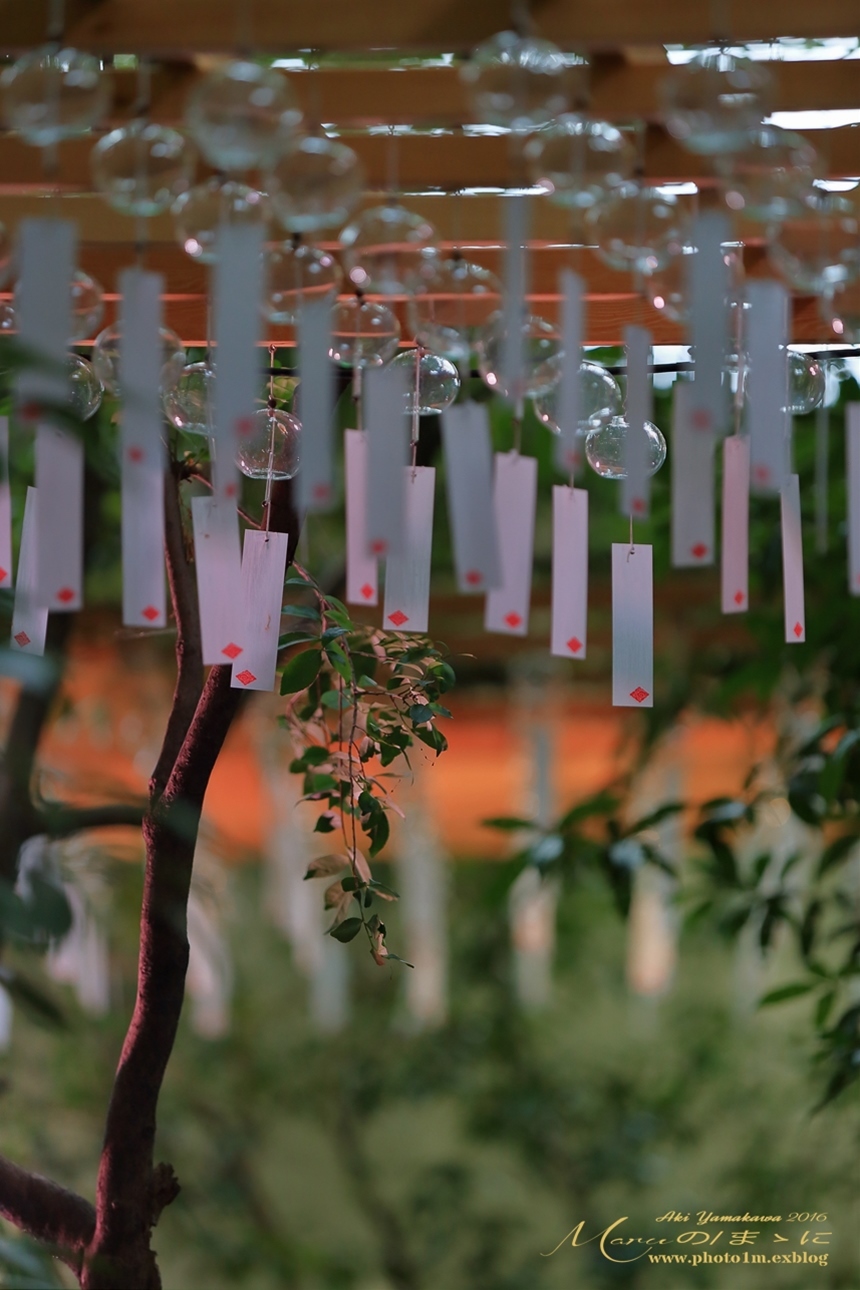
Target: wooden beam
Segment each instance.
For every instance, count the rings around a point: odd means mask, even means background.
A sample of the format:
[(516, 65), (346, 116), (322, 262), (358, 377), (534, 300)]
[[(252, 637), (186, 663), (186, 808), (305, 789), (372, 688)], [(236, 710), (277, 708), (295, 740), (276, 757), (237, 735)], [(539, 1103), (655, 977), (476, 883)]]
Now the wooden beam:
[[(508, 11), (495, 0), (422, 0), (422, 4), (406, 4), (399, 0), (373, 0), (372, 5), (348, 0), (318, 0), (314, 3), (279, 4), (264, 0), (79, 0), (67, 4), (66, 40), (100, 54), (139, 53), (173, 56), (201, 51), (230, 52), (244, 45), (260, 53), (284, 54), (301, 49), (328, 51), (388, 48), (464, 52), (505, 25)], [(781, 0), (776, 13), (772, 0), (734, 0), (724, 5), (724, 30), (715, 30), (714, 7), (688, 0), (662, 0), (659, 6), (632, 0), (535, 0), (532, 7), (536, 31), (566, 48), (614, 48), (620, 45), (699, 44), (722, 38), (736, 43), (772, 39), (776, 31), (802, 38), (853, 35), (857, 25), (857, 0), (831, 0), (825, 5), (810, 5), (807, 0)], [(0, 39), (6, 51), (39, 44), (45, 37), (46, 0), (0, 0)]]

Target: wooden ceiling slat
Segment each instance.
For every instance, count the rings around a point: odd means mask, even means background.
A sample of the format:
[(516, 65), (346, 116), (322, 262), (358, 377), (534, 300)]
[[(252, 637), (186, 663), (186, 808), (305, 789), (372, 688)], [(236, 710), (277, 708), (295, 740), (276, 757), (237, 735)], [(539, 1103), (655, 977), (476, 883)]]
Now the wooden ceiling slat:
[[(197, 51), (231, 51), (245, 43), (260, 52), (285, 53), (295, 49), (362, 50), (385, 47), (420, 50), (465, 51), (506, 24), (507, 10), (495, 0), (422, 0), (421, 4), (405, 4), (400, 0), (373, 0), (372, 7), (349, 0), (326, 0), (286, 6), (262, 0), (166, 0), (68, 0), (65, 34), (70, 43), (102, 53), (186, 54)], [(713, 5), (682, 0), (663, 0), (656, 6), (633, 0), (544, 0), (532, 6), (537, 33), (567, 47), (599, 48), (670, 43), (705, 44), (720, 35), (735, 42), (772, 39), (778, 34), (809, 38), (851, 35), (857, 30), (857, 0), (832, 0), (818, 7), (802, 0), (738, 0), (724, 6), (725, 31), (715, 32)], [(0, 41), (9, 51), (42, 42), (46, 27), (47, 0), (0, 0)]]

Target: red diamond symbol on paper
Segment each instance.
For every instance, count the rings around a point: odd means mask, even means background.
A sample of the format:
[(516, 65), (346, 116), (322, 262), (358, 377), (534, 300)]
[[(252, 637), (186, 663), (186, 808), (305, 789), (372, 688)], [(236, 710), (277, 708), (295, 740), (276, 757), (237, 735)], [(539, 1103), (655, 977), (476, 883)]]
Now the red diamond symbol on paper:
[(566, 643), (571, 652), (577, 653), (582, 647), (582, 642), (574, 636), (567, 641)]
[(325, 483), (317, 483), (313, 489), (313, 496), (315, 500), (320, 502), (328, 500), (331, 491), (329, 485)]
[(522, 617), (517, 613), (512, 611), (504, 617), (504, 621), (512, 628), (518, 627), (522, 622)]
[(222, 649), (222, 653), (230, 659), (235, 659), (242, 651), (242, 647), (232, 642)]
[(253, 429), (253, 421), (252, 417), (246, 415), (236, 419), (235, 426), (237, 434), (244, 437), (250, 434)]
[(135, 463), (138, 463), (142, 461), (144, 457), (144, 451), (139, 447), (133, 446), (128, 449), (128, 456), (129, 460)]
[(396, 610), (395, 612), (388, 616), (390, 622), (394, 623), (396, 627), (399, 627), (408, 621), (408, 616), (404, 614), (401, 610)]
[(642, 703), (650, 694), (640, 686), (633, 690), (630, 695), (638, 703)]
[(237, 489), (235, 484), (231, 483), (226, 486), (224, 490), (224, 494), (226, 498), (231, 498), (236, 497)]
[(697, 559), (701, 559), (707, 554), (708, 550), (706, 544), (699, 542), (691, 547), (691, 554)]
[(371, 545), (371, 552), (375, 555), (381, 555), (385, 553), (387, 549), (387, 542), (381, 539), (377, 539)]
[(8, 576), (8, 571), (3, 568), (0, 568), (0, 583)]
[(770, 470), (765, 464), (757, 464), (754, 469), (753, 473), (757, 482), (763, 484), (768, 482), (770, 478)]
[(23, 630), (16, 634), (14, 638), (16, 642), (21, 648), (30, 643), (30, 638)]
[(369, 583), (365, 583), (360, 589), (360, 594), (366, 599), (372, 598), (373, 594), (373, 587)]
[(38, 419), (41, 412), (41, 406), (36, 402), (32, 401), (22, 405), (19, 409), (19, 419), (26, 421), (32, 421)]
[(796, 637), (800, 638), (803, 634), (804, 629), (802, 625), (798, 622), (794, 625), (793, 631)]
[(744, 594), (741, 590), (737, 590), (734, 596), (734, 600), (736, 604), (741, 605), (745, 599)]
[(711, 429), (712, 421), (711, 415), (708, 410), (699, 408), (694, 411), (691, 420), (692, 427), (699, 431), (707, 431)]
[(256, 679), (255, 675), (247, 669), (237, 674), (237, 678), (243, 685), (247, 686)]
[(154, 605), (149, 605), (141, 611), (142, 615), (150, 621), (152, 621), (159, 616), (159, 611)]
[(643, 514), (645, 510), (645, 501), (641, 498), (634, 498), (631, 504), (632, 510), (637, 514)]
[(63, 587), (56, 594), (56, 599), (63, 603), (68, 603), (76, 596), (74, 590), (69, 587)]
[(473, 569), (466, 572), (465, 577), (465, 581), (471, 586), (479, 586), (483, 580), (483, 574), (478, 570)]

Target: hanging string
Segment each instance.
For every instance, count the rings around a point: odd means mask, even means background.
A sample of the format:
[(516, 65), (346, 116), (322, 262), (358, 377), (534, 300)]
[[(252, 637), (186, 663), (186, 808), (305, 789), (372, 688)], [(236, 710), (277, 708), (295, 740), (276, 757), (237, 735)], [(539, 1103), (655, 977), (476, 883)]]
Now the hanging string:
[(419, 343), (415, 351), (414, 384), (411, 433), (411, 455), (412, 477), (413, 483), (416, 477), (417, 453), (420, 429), (420, 381), (421, 361), (424, 351)]
[[(145, 123), (151, 113), (152, 89), (152, 72), (151, 63), (148, 57), (141, 56), (138, 62), (136, 84), (136, 96), (132, 114), (135, 119)], [(135, 251), (138, 267), (143, 268), (147, 239), (147, 218), (141, 214), (135, 216)], [(142, 169), (145, 164), (142, 149), (138, 152), (138, 164)], [(138, 177), (143, 188), (144, 174)]]
[(816, 554), (825, 555), (828, 549), (829, 434), (829, 409), (826, 404), (827, 378), (830, 374), (830, 365), (825, 363), (825, 396), (816, 411), (815, 438), (815, 478), (814, 489), (815, 511), (815, 538)]
[(275, 345), (270, 343), (269, 348), (270, 369), (267, 407), (269, 420), (270, 440), (269, 460), (267, 470), (264, 503), (265, 518), (263, 527), (267, 535), (266, 542), (269, 540), (268, 535), (270, 527), (271, 505), (271, 499), (273, 480), (275, 448), (275, 438), (277, 423), (274, 413), (276, 409), (275, 386)]

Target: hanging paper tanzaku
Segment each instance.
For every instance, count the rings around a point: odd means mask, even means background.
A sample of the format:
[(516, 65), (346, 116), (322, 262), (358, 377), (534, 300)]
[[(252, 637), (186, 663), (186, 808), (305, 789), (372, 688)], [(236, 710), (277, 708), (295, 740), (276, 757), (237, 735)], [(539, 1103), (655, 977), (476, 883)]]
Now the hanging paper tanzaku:
[(118, 276), (121, 296), (120, 386), (123, 405), (120, 430), (123, 624), (130, 626), (164, 627), (166, 620), (166, 595), (163, 557), (165, 468), (159, 389), (162, 359), (161, 318), (162, 276), (135, 267), (126, 269)]
[(528, 198), (524, 195), (513, 195), (503, 199), (504, 241), (504, 269), (502, 325), (504, 329), (501, 357), (502, 376), (508, 399), (517, 407), (521, 404), (524, 393), (525, 357), (523, 341), (523, 326), (526, 316), (528, 217)]
[(0, 415), (0, 588), (9, 588), (13, 585), (12, 570), (12, 537), (11, 494), (9, 475), (9, 433), (8, 418)]
[(851, 403), (846, 406), (846, 478), (848, 534), (848, 566), (849, 590), (852, 595), (860, 595), (860, 403)]
[(16, 580), (11, 631), (11, 647), (20, 652), (42, 656), (45, 650), (48, 611), (40, 604), (37, 593), (36, 570), (37, 516), (37, 490), (31, 487), (27, 489)]
[(749, 370), (746, 376), (750, 446), (750, 486), (754, 493), (778, 494), (788, 471), (789, 456), (788, 371), (788, 329), (789, 299), (786, 289), (777, 281), (761, 280), (747, 283), (746, 294), (748, 303), (747, 342)]
[(612, 544), (612, 629), (613, 651), (613, 706), (653, 707), (653, 615), (652, 548), (648, 545)]
[(367, 436), (365, 431), (346, 429), (344, 436), (346, 548), (346, 599), (348, 603), (375, 606), (378, 602), (378, 559), (368, 554), (368, 545), (366, 529), (367, 501)]
[(404, 500), (403, 469), (408, 463), (408, 428), (406, 414), (407, 380), (404, 371), (390, 368), (368, 369), (364, 379), (364, 400), (367, 441), (366, 535), (369, 555), (380, 557), (399, 550), (404, 535)]
[(435, 481), (435, 469), (431, 467), (407, 467), (404, 471), (405, 505), (405, 526), (404, 541), (398, 549), (390, 553), (386, 561), (383, 624), (385, 628), (408, 632), (426, 632), (428, 627)]
[(333, 473), (333, 424), (334, 398), (332, 365), (329, 358), (331, 319), (331, 301), (328, 297), (303, 304), (299, 319), (299, 373), (298, 402), (302, 427), (301, 450), (301, 467), (297, 478), (299, 505), (303, 511), (315, 512), (329, 510), (334, 500)]
[(232, 688), (266, 691), (274, 691), (282, 603), (288, 546), (288, 539), (285, 533), (250, 530), (245, 531), (241, 574), (242, 636), (243, 650), (233, 665), (231, 683)]
[(691, 236), (696, 252), (683, 258), (688, 266), (688, 284), (690, 304), (690, 340), (695, 350), (695, 371), (689, 406), (689, 423), (692, 430), (717, 433), (725, 430), (729, 409), (724, 370), (729, 344), (729, 271), (722, 244), (728, 241), (730, 234), (729, 222), (722, 213), (707, 210), (696, 217), (692, 225)]
[(493, 499), (493, 458), (489, 422), (486, 404), (467, 401), (450, 406), (442, 415), (442, 436), (445, 455), (448, 508), (458, 588), (461, 592), (481, 592), (499, 585), (500, 567), (496, 521)]
[(242, 588), (238, 520), (235, 506), (226, 501), (219, 503), (212, 496), (198, 496), (191, 499), (198, 598), (200, 617), (203, 661), (205, 665), (233, 663), (242, 654), (244, 646), (244, 621), (242, 611)]
[(723, 440), (721, 588), (722, 613), (746, 612), (748, 608), (749, 520), (749, 494), (750, 460), (749, 440), (745, 436), (733, 435)]
[(652, 400), (649, 364), (652, 339), (649, 329), (638, 326), (629, 326), (624, 329), (627, 354), (627, 383), (626, 416), (628, 427), (624, 444), (624, 460), (625, 476), (622, 481), (621, 512), (636, 519), (647, 519), (650, 507), (650, 480), (648, 470), (648, 442), (644, 427), (646, 421), (650, 421)]
[(254, 417), (261, 386), (261, 376), (257, 345), (260, 329), (263, 274), (263, 227), (262, 223), (230, 224), (220, 224), (217, 236), (218, 257), (213, 272), (214, 339), (216, 343), (213, 453), (212, 470), (213, 496), (216, 502), (227, 501), (235, 507), (238, 499), (237, 448), (242, 439), (254, 433)]
[(26, 368), (19, 373), (17, 385), (19, 416), (36, 424), (35, 479), (40, 498), (36, 544), (36, 582), (39, 601), (53, 611), (72, 611), (81, 607), (83, 574), (83, 445), (80, 437), (51, 423), (50, 404), (69, 410), (70, 396), (66, 362), (71, 325), (70, 285), (74, 268), (76, 237), (73, 223), (51, 219), (26, 219), (19, 227), (19, 277), (16, 295), (16, 313), (19, 342), (53, 366), (49, 369)]
[(695, 428), (694, 419), (696, 412), (695, 386), (691, 382), (677, 381), (674, 386), (672, 430), (671, 485), (672, 564), (676, 567), (692, 567), (712, 564), (714, 560), (714, 436), (708, 431)]
[(528, 634), (537, 479), (537, 459), (513, 452), (495, 454), (494, 505), (501, 560), (501, 584), (487, 594), (485, 609), (485, 630), (523, 636)]
[(558, 423), (559, 433), (555, 441), (555, 459), (558, 469), (566, 474), (574, 473), (581, 467), (583, 452), (583, 437), (579, 431), (581, 412), (581, 350), (583, 330), (583, 279), (566, 268), (560, 275), (560, 286), (562, 294), (562, 344), (564, 356), (561, 377), (558, 388)]
[(801, 643), (805, 641), (805, 605), (799, 477), (794, 474), (787, 476), (781, 491), (781, 513), (784, 601), (785, 639), (787, 643)]
[(588, 491), (557, 484), (553, 489), (552, 611), (551, 652), (557, 656), (582, 659), (586, 657), (587, 633), (588, 527)]

